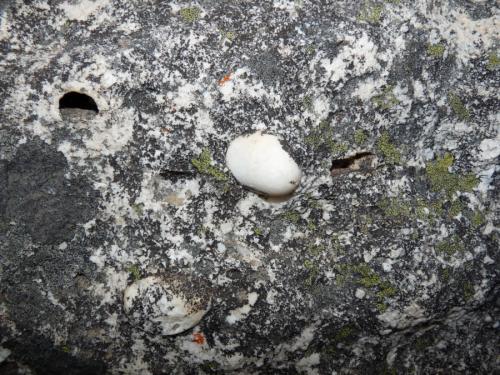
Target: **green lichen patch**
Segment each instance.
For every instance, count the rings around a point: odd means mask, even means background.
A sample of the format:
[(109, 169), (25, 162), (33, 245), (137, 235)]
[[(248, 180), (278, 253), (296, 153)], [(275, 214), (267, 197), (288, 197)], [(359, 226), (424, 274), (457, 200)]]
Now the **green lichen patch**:
[(448, 213), (450, 217), (455, 217), (462, 213), (462, 212), (464, 209), (465, 208), (462, 202), (459, 199), (455, 199), (457, 200), (452, 201), (449, 208), (448, 209)]
[(445, 46), (442, 44), (429, 44), (427, 48), (427, 54), (432, 57), (435, 58), (442, 58), (444, 54), (445, 50)]
[(348, 341), (353, 338), (356, 334), (355, 329), (353, 326), (348, 324), (349, 325), (342, 326), (333, 337), (333, 342), (338, 343)]
[(412, 216), (412, 209), (410, 204), (403, 201), (397, 198), (386, 198), (379, 201), (378, 205), (384, 213), (384, 215), (392, 220), (399, 222), (405, 222), (409, 220)]
[(196, 21), (200, 18), (201, 14), (201, 10), (199, 7), (193, 6), (191, 7), (186, 7), (181, 9), (180, 11), (180, 15), (183, 21), (188, 23), (192, 23)]
[(380, 285), (381, 281), (380, 276), (371, 269), (367, 264), (362, 263), (352, 267), (352, 271), (362, 276), (358, 280), (359, 284), (367, 288), (371, 288)]
[(315, 149), (316, 149), (322, 146), (328, 147), (333, 156), (338, 156), (344, 154), (348, 151), (348, 145), (344, 143), (336, 141), (333, 138), (334, 133), (332, 128), (330, 127), (330, 123), (326, 120), (322, 120), (319, 125), (317, 129), (313, 130), (309, 135), (305, 137), (305, 143)]
[(438, 255), (442, 255), (446, 258), (450, 258), (455, 255), (464, 251), (464, 246), (456, 234), (455, 236), (440, 242), (435, 245), (435, 250)]
[(304, 268), (306, 268), (309, 272), (308, 276), (305, 281), (305, 285), (308, 286), (312, 286), (314, 283), (319, 274), (319, 269), (317, 265), (313, 262), (310, 260), (305, 260), (304, 263)]
[(200, 173), (212, 176), (217, 181), (223, 182), (228, 180), (227, 176), (219, 169), (212, 165), (212, 158), (210, 153), (208, 149), (204, 149), (198, 158), (191, 159), (192, 164), (198, 171)]
[(307, 54), (311, 55), (315, 53), (316, 51), (316, 46), (313, 44), (311, 44), (307, 46), (305, 50)]
[(228, 31), (224, 32), (224, 37), (230, 41), (233, 41), (236, 37), (236, 33), (232, 31)]
[(255, 227), (254, 230), (254, 234), (257, 236), (262, 236), (263, 234), (263, 232), (261, 228), (257, 227)]
[(348, 150), (348, 148), (347, 144), (339, 142), (336, 142), (331, 139), (328, 139), (327, 142), (329, 148), (333, 156), (337, 156), (345, 154)]
[(141, 275), (140, 274), (140, 270), (138, 266), (136, 265), (132, 265), (127, 268), (127, 272), (129, 272), (132, 280), (135, 281), (139, 280)]
[(313, 107), (313, 101), (311, 97), (312, 96), (307, 95), (303, 97), (302, 103), (303, 107), (308, 111), (312, 111)]
[(452, 92), (450, 92), (448, 96), (448, 102), (451, 108), (454, 113), (459, 119), (464, 121), (470, 119), (470, 113), (466, 106), (463, 103), (460, 97), (456, 94)]
[(142, 203), (135, 203), (131, 205), (132, 210), (137, 214), (135, 215), (142, 216), (144, 212), (144, 207), (146, 206)]
[(358, 145), (360, 146), (366, 143), (368, 136), (367, 134), (364, 130), (360, 129), (359, 129), (354, 132), (354, 142)]
[(500, 59), (497, 54), (498, 53), (492, 52), (488, 55), (487, 67), (488, 70), (492, 71), (498, 69), (500, 66)]
[(387, 132), (383, 132), (379, 138), (377, 142), (377, 147), (384, 157), (387, 163), (392, 164), (401, 164), (401, 153), (391, 141), (389, 134)]
[(326, 250), (326, 246), (322, 244), (313, 244), (309, 246), (308, 247), (308, 251), (311, 255), (316, 256), (317, 256), (325, 252)]
[(395, 296), (397, 293), (397, 289), (389, 282), (381, 278), (380, 275), (370, 268), (368, 264), (363, 263), (352, 265), (346, 264), (335, 266), (339, 274), (337, 277), (337, 284), (343, 285), (348, 278), (352, 277), (355, 283), (368, 289), (375, 291), (375, 306), (379, 312), (383, 312), (387, 307), (386, 299)]
[(292, 210), (291, 210), (283, 213), (281, 216), (284, 220), (289, 222), (293, 224), (297, 224), (299, 222), (300, 218), (300, 213), (296, 211)]
[(475, 291), (473, 283), (469, 281), (467, 281), (463, 283), (463, 295), (464, 299), (467, 303), (469, 301), (474, 297)]
[(374, 96), (371, 100), (374, 105), (381, 110), (387, 110), (392, 108), (399, 104), (399, 101), (393, 93), (394, 87), (390, 85), (384, 88), (381, 94)]
[(382, 5), (378, 5), (371, 2), (366, 2), (364, 6), (361, 10), (357, 18), (359, 20), (357, 21), (367, 22), (373, 24), (377, 24), (380, 22), (384, 8)]
[(478, 185), (479, 181), (475, 175), (471, 174), (460, 175), (449, 172), (449, 168), (453, 165), (454, 159), (450, 153), (446, 153), (442, 158), (438, 158), (434, 161), (427, 164), (426, 167), (426, 173), (431, 185), (431, 190), (435, 192), (445, 192), (448, 197), (451, 197), (456, 191), (471, 192)]
[(474, 211), (470, 220), (471, 224), (471, 226), (475, 229), (479, 228), (480, 227), (485, 224), (486, 221), (484, 213), (480, 211)]
[(379, 290), (376, 295), (379, 299), (383, 299), (393, 297), (397, 294), (397, 289), (390, 283), (386, 281), (382, 281), (379, 286)]

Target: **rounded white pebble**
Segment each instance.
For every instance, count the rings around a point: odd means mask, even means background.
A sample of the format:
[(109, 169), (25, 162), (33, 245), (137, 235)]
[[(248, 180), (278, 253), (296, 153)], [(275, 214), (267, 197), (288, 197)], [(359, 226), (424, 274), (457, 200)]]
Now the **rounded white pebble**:
[(150, 276), (139, 280), (128, 286), (124, 293), (124, 309), (132, 323), (145, 331), (155, 335), (175, 335), (197, 325), (210, 308), (210, 293), (198, 280), (184, 276), (178, 275), (173, 277)]
[(244, 135), (237, 138), (232, 141), (229, 146), (226, 155), (226, 163), (231, 172), (239, 183), (251, 189), (269, 196), (282, 196), (290, 194), (299, 186), (301, 178), (301, 171), (298, 165), (282, 147), (277, 137), (272, 135), (257, 132), (250, 135)]

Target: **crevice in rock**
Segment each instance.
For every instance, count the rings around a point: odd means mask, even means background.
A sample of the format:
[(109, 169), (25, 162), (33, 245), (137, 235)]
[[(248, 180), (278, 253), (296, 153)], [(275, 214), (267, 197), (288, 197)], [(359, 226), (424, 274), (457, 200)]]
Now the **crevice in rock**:
[(331, 166), (330, 171), (332, 176), (336, 176), (344, 174), (352, 171), (367, 172), (375, 168), (376, 161), (376, 157), (373, 153), (369, 152), (361, 152), (347, 158), (338, 159), (334, 159)]

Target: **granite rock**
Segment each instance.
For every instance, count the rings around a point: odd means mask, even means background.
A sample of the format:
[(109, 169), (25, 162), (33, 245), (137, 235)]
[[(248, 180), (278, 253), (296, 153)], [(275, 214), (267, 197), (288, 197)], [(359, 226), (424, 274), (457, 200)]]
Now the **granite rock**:
[[(11, 0), (0, 4), (0, 374), (372, 374), (494, 373), (499, 371), (499, 213), (499, 80), (498, 4), (494, 0), (398, 1), (233, 1)], [(196, 327), (172, 336), (140, 329), (124, 311), (124, 290), (136, 280), (173, 274), (204, 281), (211, 296), (211, 308)], [(239, 185), (229, 172), (224, 159), (229, 142), (239, 135), (259, 131), (277, 135), (302, 171), (301, 185), (288, 200), (270, 201)], [(69, 92), (73, 100), (60, 101)]]

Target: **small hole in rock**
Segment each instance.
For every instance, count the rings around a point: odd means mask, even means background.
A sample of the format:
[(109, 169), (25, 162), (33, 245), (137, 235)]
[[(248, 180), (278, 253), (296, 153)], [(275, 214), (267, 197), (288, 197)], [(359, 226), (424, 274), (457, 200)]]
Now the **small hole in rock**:
[(59, 103), (59, 109), (63, 118), (66, 119), (88, 119), (93, 117), (99, 112), (98, 107), (94, 99), (88, 95), (76, 92), (70, 92), (65, 94), (60, 98)]
[(332, 165), (330, 170), (332, 176), (336, 176), (353, 171), (366, 172), (373, 170), (376, 166), (376, 159), (375, 155), (369, 152), (363, 152), (354, 155), (350, 157), (342, 159), (336, 159), (332, 161)]

